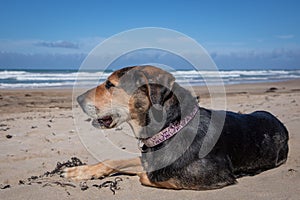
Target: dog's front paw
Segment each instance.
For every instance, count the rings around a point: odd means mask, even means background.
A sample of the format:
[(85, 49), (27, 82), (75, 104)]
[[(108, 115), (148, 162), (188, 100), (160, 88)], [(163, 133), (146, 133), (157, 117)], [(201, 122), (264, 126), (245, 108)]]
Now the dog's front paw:
[(82, 166), (79, 166), (75, 167), (65, 168), (62, 172), (61, 176), (66, 178), (76, 180), (76, 181), (87, 180), (92, 179), (94, 175), (90, 169), (89, 169), (90, 167), (86, 165)]
[(109, 175), (111, 173), (111, 169), (107, 166), (101, 163), (100, 163), (96, 165), (85, 165), (74, 167), (69, 168), (65, 168), (62, 172), (61, 176), (67, 178), (78, 181), (85, 180), (95, 179), (98, 178)]

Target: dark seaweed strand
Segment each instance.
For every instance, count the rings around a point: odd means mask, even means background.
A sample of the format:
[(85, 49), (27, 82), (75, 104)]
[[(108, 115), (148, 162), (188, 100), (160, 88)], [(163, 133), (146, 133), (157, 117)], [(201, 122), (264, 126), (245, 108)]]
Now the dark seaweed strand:
[[(23, 180), (19, 180), (19, 185), (21, 185), (25, 184), (30, 185), (33, 183), (39, 183), (38, 179), (51, 176), (50, 177), (56, 174), (59, 175), (61, 174), (63, 169), (69, 167), (74, 167), (78, 166), (85, 165), (79, 158), (73, 157), (72, 156), (71, 160), (66, 161), (68, 162), (62, 162), (64, 163), (57, 162), (57, 164), (54, 170), (45, 172), (43, 175), (37, 176), (32, 176), (29, 178), (27, 178), (27, 181)], [(62, 186), (70, 186), (70, 185), (63, 183), (57, 182), (53, 182), (54, 184)], [(44, 185), (48, 186), (47, 184)], [(49, 184), (51, 184), (50, 182)], [(71, 187), (73, 187), (72, 185)]]
[(79, 184), (81, 190), (84, 191), (88, 189), (89, 188), (86, 182), (80, 182), (80, 186)]
[(63, 162), (63, 163), (58, 162), (56, 167), (53, 171), (44, 173), (44, 177), (45, 175), (46, 177), (50, 175), (51, 176), (55, 174), (56, 174), (60, 175), (62, 171), (64, 168), (73, 167), (84, 165), (86, 165), (86, 163), (84, 163), (79, 159), (75, 157), (72, 157), (70, 162), (69, 159), (67, 162)]
[(9, 184), (4, 185), (0, 184), (0, 189), (7, 189), (11, 187)]
[(97, 185), (98, 184), (94, 184), (93, 186), (99, 188), (99, 189), (103, 187), (109, 187), (110, 189), (113, 193), (113, 195), (115, 195), (115, 191), (120, 189), (121, 188), (117, 186), (118, 182), (122, 181), (122, 178), (118, 177), (117, 177), (113, 180), (115, 181), (106, 181), (101, 184)]

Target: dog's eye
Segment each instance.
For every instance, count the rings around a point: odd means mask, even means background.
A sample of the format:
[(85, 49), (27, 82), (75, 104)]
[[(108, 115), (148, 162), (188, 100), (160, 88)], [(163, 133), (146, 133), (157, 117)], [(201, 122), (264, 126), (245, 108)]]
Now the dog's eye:
[(111, 87), (115, 87), (115, 85), (111, 83), (111, 82), (107, 80), (105, 86), (106, 89), (110, 89)]

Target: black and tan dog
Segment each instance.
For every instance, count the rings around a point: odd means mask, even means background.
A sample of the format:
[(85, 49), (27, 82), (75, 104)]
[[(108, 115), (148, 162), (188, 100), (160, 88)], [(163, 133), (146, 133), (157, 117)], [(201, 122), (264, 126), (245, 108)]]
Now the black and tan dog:
[[(135, 174), (139, 176), (141, 184), (154, 187), (176, 189), (193, 189), (198, 190), (219, 188), (236, 183), (236, 178), (246, 175), (253, 175), (278, 166), (282, 164), (287, 160), (288, 148), (288, 132), (282, 123), (270, 113), (263, 111), (259, 111), (248, 114), (240, 114), (224, 111), (214, 111), (199, 107), (197, 99), (187, 90), (176, 83), (174, 78), (171, 74), (152, 66), (136, 66), (121, 69), (115, 72), (102, 84), (95, 88), (90, 90), (78, 97), (78, 101), (84, 112), (94, 119), (92, 124), (96, 127), (103, 128), (113, 128), (127, 121), (131, 126), (137, 139), (143, 142), (142, 151), (142, 156), (134, 159), (122, 160), (107, 160), (97, 164), (70, 168), (65, 169), (63, 175), (68, 178), (79, 180), (103, 177), (116, 173)], [(209, 152), (204, 156), (200, 154), (204, 139), (216, 134), (217, 130), (221, 131), (217, 141)]]

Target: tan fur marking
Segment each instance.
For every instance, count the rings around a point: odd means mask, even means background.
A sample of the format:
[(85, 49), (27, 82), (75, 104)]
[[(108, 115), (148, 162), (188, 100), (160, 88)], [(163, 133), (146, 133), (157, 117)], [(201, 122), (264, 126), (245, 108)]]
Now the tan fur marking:
[(143, 185), (152, 187), (163, 188), (170, 189), (174, 189), (178, 190), (179, 189), (183, 189), (182, 187), (178, 185), (174, 179), (170, 179), (166, 181), (160, 182), (151, 182), (148, 177), (146, 173), (144, 172), (137, 175), (140, 177), (140, 181)]

